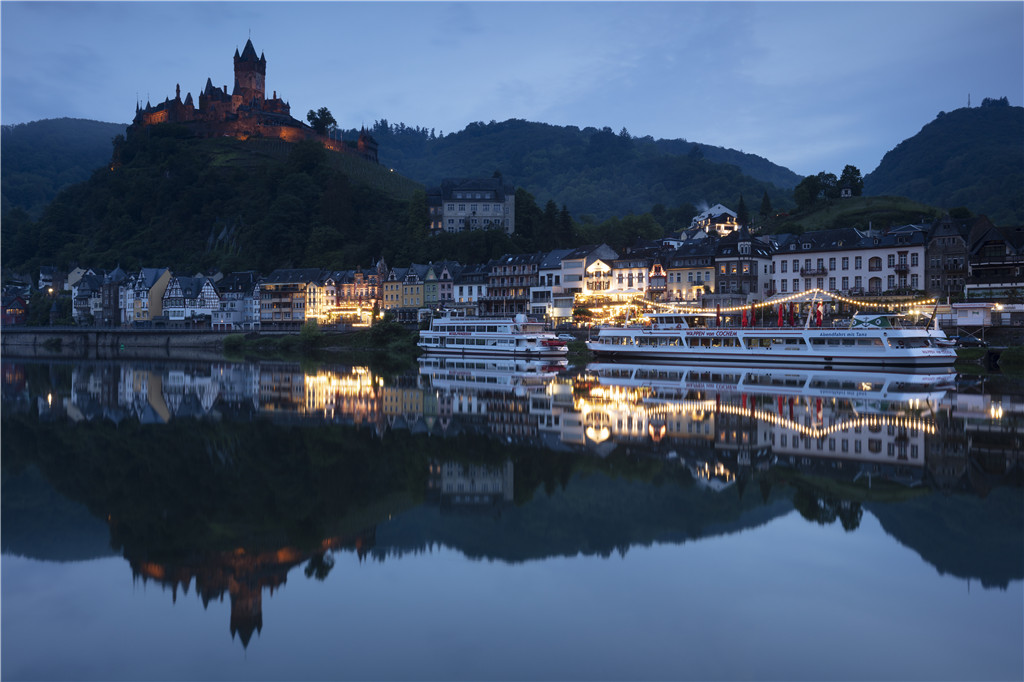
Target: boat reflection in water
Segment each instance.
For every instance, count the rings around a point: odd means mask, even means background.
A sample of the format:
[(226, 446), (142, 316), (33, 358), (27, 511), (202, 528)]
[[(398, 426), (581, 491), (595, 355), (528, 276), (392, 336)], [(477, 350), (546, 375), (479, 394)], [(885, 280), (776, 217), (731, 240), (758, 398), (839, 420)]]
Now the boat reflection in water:
[[(245, 645), (262, 627), (262, 594), (282, 586), (290, 571), (304, 563), (307, 576), (322, 578), (332, 569), (334, 552), (348, 551), (382, 560), (392, 552), (417, 551), (425, 540), (408, 540), (413, 550), (382, 541), (381, 528), (424, 503), (446, 512), (502, 513), (528, 503), (532, 491), (563, 476), (563, 485), (578, 471), (600, 470), (603, 462), (616, 476), (639, 460), (670, 480), (683, 479), (679, 495), (689, 495), (691, 477), (707, 491), (730, 492), (757, 478), (778, 492), (793, 481), (832, 479), (858, 488), (856, 499), (833, 500), (801, 488), (809, 510), (819, 503), (837, 504), (856, 528), (861, 499), (870, 499), (873, 486), (926, 487), (983, 495), (1018, 479), (1024, 459), (1024, 434), (1013, 426), (1024, 414), (1024, 398), (960, 384), (952, 372), (819, 371), (806, 369), (598, 363), (570, 372), (565, 361), (427, 356), (405, 373), (384, 376), (366, 367), (320, 367), (310, 371), (295, 363), (85, 363), (63, 366), (3, 361), (3, 417), (19, 423), (6, 433), (31, 439), (44, 429), (91, 456), (71, 457), (43, 448), (27, 448), (47, 477), (63, 477), (61, 489), (76, 491), (89, 509), (102, 509), (113, 540), (139, 577), (179, 590), (192, 585), (205, 602), (230, 595), (230, 629)], [(634, 519), (632, 527), (615, 507), (617, 526), (588, 508), (579, 514), (580, 528), (627, 529), (611, 546), (664, 539)], [(549, 547), (522, 537), (506, 544), (522, 552), (574, 555), (593, 538), (558, 546), (556, 531)], [(115, 454), (104, 444), (114, 428), (79, 429), (78, 421), (122, 423), (130, 419), (153, 427), (117, 430), (124, 447)], [(101, 486), (81, 484), (105, 473), (116, 483), (127, 469), (138, 473), (107, 500)], [(503, 558), (502, 536), (489, 530), (475, 546), (480, 556)], [(685, 515), (649, 525), (674, 532), (711, 533), (687, 528)], [(252, 500), (280, 500), (269, 528), (259, 526), (268, 513)], [(179, 481), (195, 495), (168, 495), (167, 480)], [(220, 528), (198, 548), (192, 535), (210, 526)], [(555, 515), (544, 522), (565, 529), (572, 520)], [(984, 573), (973, 564), (956, 575)], [(638, 514), (656, 508), (637, 503)], [(188, 548), (179, 557), (167, 547)], [(138, 456), (145, 466), (123, 461)]]
[(938, 432), (934, 414), (955, 384), (955, 373), (896, 373), (768, 368), (699, 368), (671, 365), (595, 363), (576, 382), (577, 405), (586, 437), (597, 444), (609, 439), (688, 445), (691, 473), (705, 480), (734, 481), (737, 468), (753, 466), (763, 469), (776, 464), (806, 467), (816, 465), (835, 470), (854, 468), (855, 474), (879, 475), (914, 485), (921, 481), (928, 438)]

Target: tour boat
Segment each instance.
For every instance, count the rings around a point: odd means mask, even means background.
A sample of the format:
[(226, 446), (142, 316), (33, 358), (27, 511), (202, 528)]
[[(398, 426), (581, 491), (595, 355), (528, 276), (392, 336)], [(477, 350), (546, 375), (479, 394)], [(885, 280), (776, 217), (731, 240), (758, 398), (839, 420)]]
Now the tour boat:
[(956, 374), (952, 368), (921, 370), (886, 371), (876, 370), (833, 370), (802, 368), (762, 367), (726, 367), (686, 366), (675, 364), (631, 364), (614, 362), (588, 364), (584, 377), (594, 377), (602, 386), (616, 386), (626, 389), (644, 389), (650, 392), (649, 401), (681, 399), (692, 392), (776, 396), (780, 398), (817, 398), (850, 400), (865, 405), (884, 400), (886, 404), (914, 401), (918, 404), (937, 403), (956, 385)]
[(941, 330), (905, 324), (902, 314), (855, 314), (848, 323), (841, 326), (821, 326), (820, 314), (815, 325), (809, 317), (805, 326), (783, 326), (783, 316), (780, 309), (779, 326), (719, 326), (714, 323), (722, 318), (716, 312), (650, 314), (650, 325), (599, 328), (596, 338), (587, 341), (587, 347), (599, 357), (681, 361), (692, 363), (762, 363), (817, 366), (827, 368), (835, 366), (890, 367), (948, 367), (956, 361), (956, 350), (944, 344), (946, 337)]
[(419, 373), (430, 387), (448, 393), (457, 391), (471, 393), (514, 393), (521, 396), (533, 391), (543, 390), (550, 380), (567, 369), (568, 361), (563, 358), (539, 358), (535, 359), (473, 356), (469, 357), (433, 356), (429, 354), (419, 358)]
[(417, 345), (429, 353), (467, 355), (507, 355), (527, 357), (544, 357), (565, 356), (568, 351), (568, 346), (553, 333), (545, 330), (545, 323), (529, 321), (525, 315), (520, 314), (512, 318), (441, 317), (432, 319), (429, 329), (420, 331), (420, 338)]

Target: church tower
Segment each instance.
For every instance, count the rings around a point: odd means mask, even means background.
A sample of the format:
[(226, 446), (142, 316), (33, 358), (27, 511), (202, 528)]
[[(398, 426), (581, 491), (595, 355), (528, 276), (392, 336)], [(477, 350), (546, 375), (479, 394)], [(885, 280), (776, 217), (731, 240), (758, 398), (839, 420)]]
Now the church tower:
[(254, 99), (261, 104), (265, 97), (266, 58), (261, 54), (258, 58), (250, 38), (246, 44), (241, 55), (236, 51), (234, 57), (234, 64), (235, 82), (232, 94), (232, 108), (237, 111), (238, 107), (250, 105)]

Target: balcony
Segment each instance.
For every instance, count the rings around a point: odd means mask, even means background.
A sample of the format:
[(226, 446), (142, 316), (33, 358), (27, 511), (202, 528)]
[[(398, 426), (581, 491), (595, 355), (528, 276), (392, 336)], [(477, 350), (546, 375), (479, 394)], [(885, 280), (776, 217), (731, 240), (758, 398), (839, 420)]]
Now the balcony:
[(818, 267), (806, 268), (801, 268), (800, 275), (805, 277), (812, 276), (826, 276), (828, 273), (828, 269), (823, 266)]
[(904, 262), (897, 263), (892, 267), (896, 273), (904, 274), (908, 273), (910, 268), (908, 264)]

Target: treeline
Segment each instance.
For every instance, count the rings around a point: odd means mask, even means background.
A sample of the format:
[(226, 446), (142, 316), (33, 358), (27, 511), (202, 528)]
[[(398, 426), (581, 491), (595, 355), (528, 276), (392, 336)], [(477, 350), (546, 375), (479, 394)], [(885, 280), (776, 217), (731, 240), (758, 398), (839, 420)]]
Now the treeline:
[(597, 221), (590, 217), (575, 221), (568, 208), (549, 199), (541, 206), (528, 190), (516, 189), (516, 234), (488, 231), (429, 236), (426, 191), (398, 191), (387, 185), (401, 179), (388, 169), (328, 151), (312, 141), (291, 145), (229, 139), (197, 140), (180, 126), (153, 126), (146, 135), (116, 136), (110, 160), (84, 183), (74, 185), (57, 196), (38, 221), (21, 210), (7, 212), (2, 223), (3, 265), (31, 271), (41, 265), (138, 268), (165, 266), (181, 272), (255, 270), (266, 273), (283, 267), (365, 268), (383, 257), (390, 266), (447, 259), (479, 264), (506, 253), (521, 253), (605, 242), (620, 252), (637, 240), (658, 238), (686, 227), (697, 209), (690, 204), (670, 210), (658, 205), (654, 213)]
[(877, 169), (865, 177), (865, 194), (902, 196), (945, 209), (967, 206), (975, 214), (986, 214), (995, 225), (1020, 225), (1024, 220), (1024, 108), (1010, 106), (1005, 97), (997, 99), (986, 98), (980, 107), (965, 108), (940, 113), (917, 134), (902, 142), (884, 156)]
[(87, 179), (96, 168), (106, 165), (110, 158), (110, 142), (117, 134), (124, 134), (127, 125), (79, 119), (64, 118), (39, 121), (27, 124), (5, 125), (0, 130), (0, 210), (4, 213), (19, 207), (33, 218), (38, 218), (44, 209), (63, 188)]
[[(754, 155), (680, 140), (655, 140), (650, 137), (634, 137), (626, 130), (562, 127), (513, 119), (503, 122), (471, 123), (457, 133), (437, 134), (434, 130), (378, 121), (369, 129), (380, 145), (380, 162), (429, 187), (449, 177), (488, 177), (497, 169), (511, 182), (533, 194), (543, 206), (549, 199), (566, 208), (581, 221), (595, 222), (649, 213), (658, 205), (674, 209), (682, 206), (733, 202), (741, 195), (760, 198), (766, 191), (776, 207), (792, 206), (791, 190), (800, 179), (796, 174)], [(358, 130), (345, 131), (346, 138), (358, 135)]]

